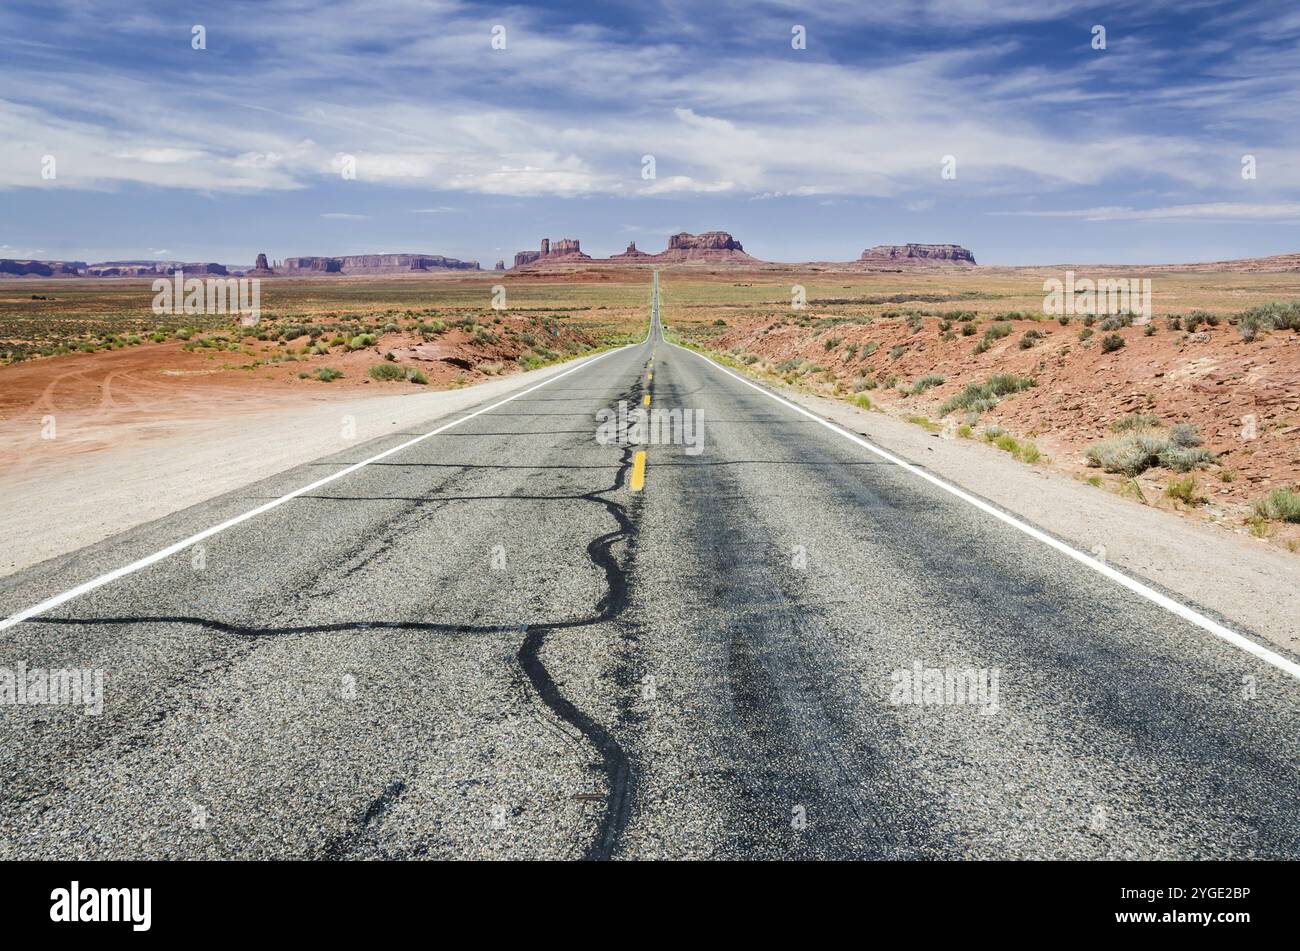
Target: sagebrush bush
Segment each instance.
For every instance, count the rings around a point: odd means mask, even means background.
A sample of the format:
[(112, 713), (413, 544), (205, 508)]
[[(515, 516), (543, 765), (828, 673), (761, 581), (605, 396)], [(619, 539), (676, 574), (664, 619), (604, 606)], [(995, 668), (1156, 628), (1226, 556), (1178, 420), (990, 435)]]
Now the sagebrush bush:
[(1257, 501), (1254, 506), (1255, 513), (1260, 517), (1269, 520), (1300, 523), (1300, 493), (1289, 489), (1275, 489)]
[(1269, 331), (1281, 329), (1300, 331), (1300, 302), (1273, 302), (1252, 308), (1239, 315), (1237, 322), (1238, 331), (1242, 338), (1248, 342), (1254, 340), (1261, 331)]
[(1205, 448), (1176, 445), (1165, 434), (1153, 429), (1130, 429), (1121, 435), (1100, 441), (1087, 447), (1084, 454), (1089, 464), (1100, 467), (1105, 471), (1135, 476), (1157, 466), (1185, 473), (1215, 461), (1216, 455)]
[(1119, 433), (1160, 427), (1160, 420), (1154, 415), (1135, 412), (1111, 423), (1109, 428), (1114, 432)]
[(1035, 385), (1035, 380), (1030, 377), (1023, 377), (1009, 373), (994, 374), (984, 383), (970, 384), (961, 391), (948, 398), (940, 408), (940, 416), (945, 415), (955, 409), (965, 409), (977, 412), (988, 410), (997, 404), (1002, 396), (1022, 391)]
[(1101, 345), (1103, 353), (1110, 353), (1122, 348), (1126, 345), (1123, 337), (1117, 334), (1110, 334), (1102, 338)]
[(922, 393), (927, 389), (936, 386), (942, 385), (946, 380), (944, 376), (936, 374), (927, 374), (917, 379), (910, 388), (913, 395)]
[(368, 374), (372, 379), (379, 381), (391, 381), (402, 380), (406, 378), (406, 371), (401, 366), (394, 363), (380, 363), (370, 367)]

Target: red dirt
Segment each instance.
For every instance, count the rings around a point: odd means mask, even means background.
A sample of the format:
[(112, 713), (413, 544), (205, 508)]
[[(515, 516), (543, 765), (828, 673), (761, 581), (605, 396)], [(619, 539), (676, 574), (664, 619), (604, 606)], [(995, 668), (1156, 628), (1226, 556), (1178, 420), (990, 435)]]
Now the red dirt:
[[(1212, 501), (1200, 510), (1244, 517), (1255, 499), (1272, 489), (1300, 484), (1300, 334), (1284, 331), (1266, 334), (1247, 344), (1227, 323), (1195, 334), (1168, 330), (1165, 320), (1156, 318), (1157, 333), (1147, 337), (1139, 326), (1116, 330), (1127, 344), (1118, 351), (1103, 354), (1099, 339), (1111, 332), (1096, 330), (1087, 348), (1079, 341), (1080, 320), (1064, 327), (1053, 321), (1012, 320), (1013, 332), (977, 356), (973, 351), (989, 321), (982, 322), (976, 336), (960, 336), (960, 323), (953, 321), (955, 340), (942, 341), (937, 318), (928, 317), (914, 334), (904, 319), (878, 319), (867, 325), (844, 324), (821, 330), (763, 318), (731, 327), (711, 344), (719, 350), (759, 354), (770, 367), (797, 356), (833, 372), (834, 384), (815, 371), (802, 378), (808, 389), (825, 394), (851, 395), (854, 378), (861, 375), (884, 377), (893, 374), (909, 384), (924, 374), (942, 374), (946, 382), (915, 396), (881, 386), (866, 392), (874, 404), (903, 415), (924, 415), (938, 422), (940, 404), (968, 384), (986, 381), (993, 373), (1008, 372), (1035, 377), (1037, 386), (1006, 398), (980, 416), (975, 431), (996, 423), (1017, 436), (1034, 438), (1053, 464), (1091, 476), (1102, 470), (1088, 467), (1081, 453), (1088, 444), (1109, 436), (1109, 423), (1134, 412), (1154, 414), (1165, 425), (1185, 422), (1197, 425), (1206, 446), (1220, 455), (1220, 464), (1198, 473), (1199, 490)], [(1158, 499), (1167, 481), (1178, 474), (1155, 468), (1139, 479), (1149, 500)], [(845, 359), (847, 344), (879, 343), (871, 357)], [(1022, 334), (1032, 328), (1046, 335), (1033, 348), (1019, 349)], [(1246, 439), (1243, 417), (1255, 416), (1257, 437)], [(829, 353), (823, 344), (829, 337), (842, 340)], [(890, 359), (891, 347), (907, 346), (898, 359)], [(1233, 482), (1220, 481), (1220, 470), (1236, 474)], [(959, 424), (966, 418), (962, 409), (948, 415)]]
[[(518, 339), (502, 335), (497, 343), (471, 343), (464, 330), (450, 329), (427, 342), (407, 331), (384, 333), (375, 346), (361, 350), (300, 358), (294, 362), (265, 363), (246, 370), (256, 360), (247, 353), (204, 349), (185, 351), (182, 342), (146, 343), (117, 350), (43, 358), (0, 368), (0, 474), (23, 466), (38, 445), (42, 459), (54, 452), (68, 456), (170, 435), (189, 423), (311, 401), (349, 399), (446, 388), (518, 371), (517, 357), (526, 349)], [(372, 381), (366, 373), (392, 351), (400, 365), (418, 369), (428, 376), (428, 385)], [(560, 323), (557, 338), (545, 338), (531, 318), (505, 316), (494, 331), (513, 325), (559, 347), (558, 341), (596, 343)], [(343, 371), (343, 377), (328, 383), (297, 376), (326, 366)], [(272, 342), (247, 341), (259, 355), (277, 352)], [(51, 442), (42, 437), (51, 418), (58, 437)], [(291, 342), (301, 349), (307, 337)]]

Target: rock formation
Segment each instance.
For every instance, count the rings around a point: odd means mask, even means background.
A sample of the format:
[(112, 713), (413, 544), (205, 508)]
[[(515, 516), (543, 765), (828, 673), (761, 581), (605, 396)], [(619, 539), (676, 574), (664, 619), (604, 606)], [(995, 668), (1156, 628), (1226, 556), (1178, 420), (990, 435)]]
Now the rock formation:
[(727, 232), (714, 231), (696, 235), (684, 232), (670, 236), (668, 247), (664, 252), (650, 256), (654, 261), (663, 263), (694, 262), (737, 264), (761, 263), (744, 251), (743, 246)]
[(976, 265), (972, 252), (963, 247), (951, 244), (920, 244), (910, 243), (903, 245), (879, 245), (862, 252), (858, 261), (868, 263), (888, 263), (897, 264), (936, 263), (966, 265)]
[(505, 271), (505, 265), (504, 260), (498, 259), (493, 270), (498, 271)]
[(641, 251), (636, 248), (635, 242), (630, 242), (626, 250), (619, 254), (610, 257), (609, 261), (628, 262), (643, 262), (653, 260), (654, 256), (645, 252)]
[(246, 273), (250, 276), (261, 277), (273, 275), (274, 271), (269, 263), (265, 253), (259, 253), (256, 258), (255, 264), (253, 268)]
[(370, 274), (415, 273), (439, 270), (480, 270), (479, 264), (475, 261), (462, 261), (439, 255), (415, 254), (376, 254), (335, 257), (292, 257), (284, 260), (283, 269), (285, 274), (327, 274), (331, 273), (365, 275)]
[(20, 276), (57, 277), (76, 277), (88, 268), (86, 262), (72, 261), (44, 261), (9, 259), (0, 259), (0, 274)]
[(539, 251), (522, 251), (515, 254), (514, 267), (523, 267), (541, 262), (546, 263), (561, 261), (567, 262), (588, 261), (593, 260), (581, 251), (579, 239), (557, 239), (553, 244), (549, 238), (542, 238)]

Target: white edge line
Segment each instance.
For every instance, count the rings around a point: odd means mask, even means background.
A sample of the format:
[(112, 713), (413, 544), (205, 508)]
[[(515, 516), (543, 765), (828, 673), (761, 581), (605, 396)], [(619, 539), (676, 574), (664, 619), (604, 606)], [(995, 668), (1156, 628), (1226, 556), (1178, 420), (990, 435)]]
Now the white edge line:
[(983, 500), (908, 462), (769, 390), (733, 372), (705, 355), (669, 341), (671, 345), (693, 354), (724, 373), (875, 454), (1082, 564), (1187, 621), (1300, 680), (1300, 664), (1219, 623), (1184, 604), (1113, 568), (1101, 561), (1018, 519)]
[(332, 474), (175, 543), (159, 551), (79, 585), (10, 616), (0, 622), (0, 632), (36, 616), (43, 614), (71, 600), (156, 563), (193, 545), (239, 524), (256, 517), (289, 501), (319, 488), (458, 425), (519, 398), (627, 348), (642, 344), (629, 344), (592, 357), (543, 381), (382, 452), (362, 461), (348, 466)]

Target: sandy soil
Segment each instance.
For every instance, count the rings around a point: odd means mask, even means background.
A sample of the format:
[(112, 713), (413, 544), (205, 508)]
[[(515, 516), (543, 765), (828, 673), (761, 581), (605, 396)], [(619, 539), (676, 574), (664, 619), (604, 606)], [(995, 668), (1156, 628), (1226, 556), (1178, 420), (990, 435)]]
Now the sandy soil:
[[(403, 383), (343, 386), (270, 380), (258, 385), (223, 374), (197, 378), (184, 375), (190, 364), (178, 359), (176, 376), (132, 365), (138, 350), (86, 356), (89, 365), (79, 365), (79, 356), (46, 362), (61, 371), (35, 404), (0, 421), (4, 465), (0, 469), (0, 524), (5, 525), (5, 542), (0, 551), (0, 577), (82, 547), (289, 468), (540, 381), (571, 366), (568, 362), (442, 392)], [(41, 414), (54, 409), (56, 439), (41, 438)]]

